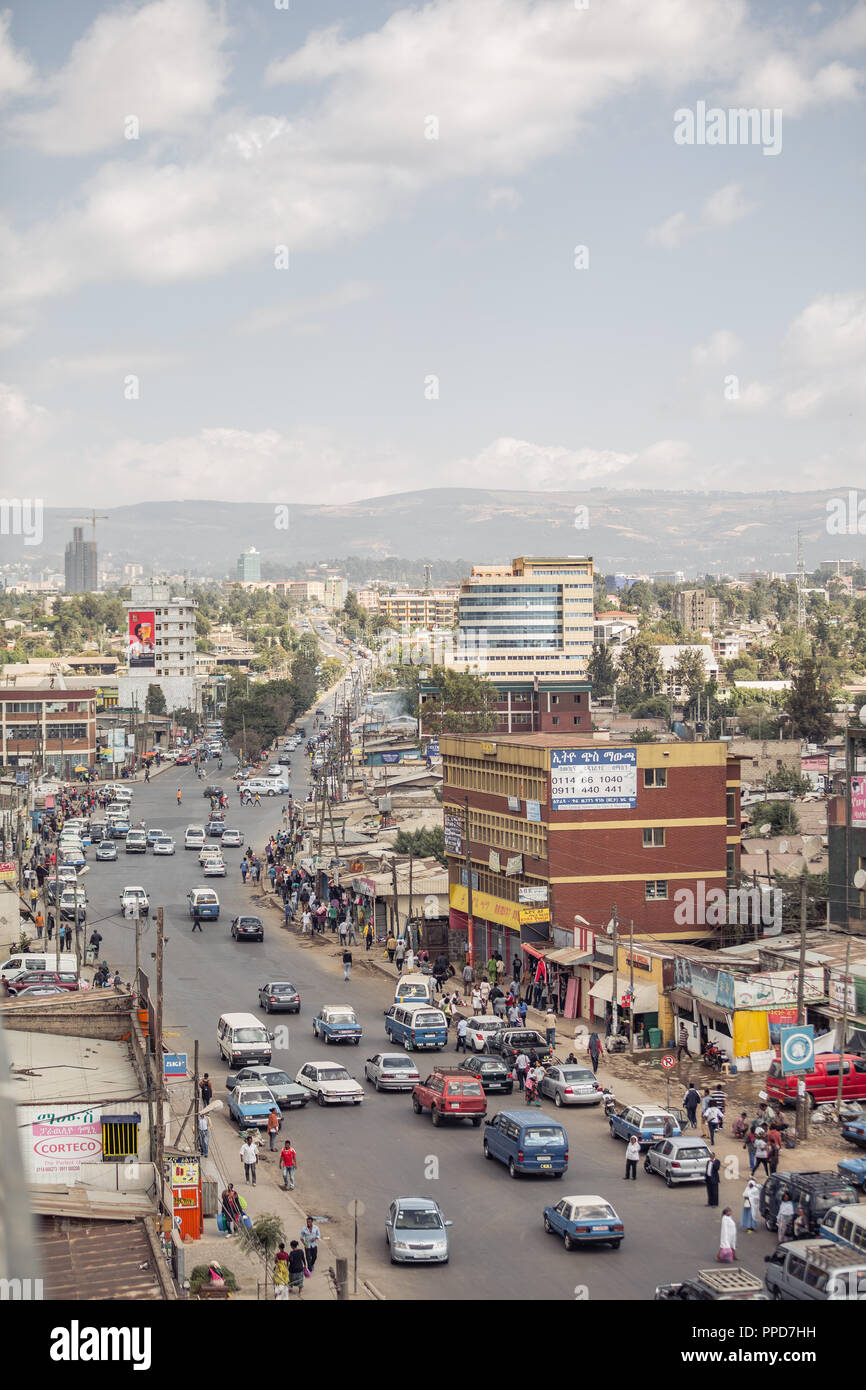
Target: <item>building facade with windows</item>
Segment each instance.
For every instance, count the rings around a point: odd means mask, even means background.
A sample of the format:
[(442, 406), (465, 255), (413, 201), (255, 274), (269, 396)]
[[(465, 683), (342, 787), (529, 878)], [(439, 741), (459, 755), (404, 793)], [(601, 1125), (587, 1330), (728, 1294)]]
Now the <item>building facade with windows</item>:
[(378, 611), (396, 625), (408, 624), (411, 628), (420, 627), (430, 629), (439, 627), (448, 628), (453, 626), (457, 618), (458, 591), (456, 586), (449, 589), (400, 591), (378, 596)]
[[(167, 584), (132, 585), (130, 599), (124, 606), (128, 615), (130, 638), (127, 654), (127, 670), (118, 679), (120, 707), (144, 711), (149, 684), (158, 684), (165, 696), (168, 709), (199, 708), (201, 681), (196, 675), (196, 641), (195, 618), (197, 606), (192, 599), (173, 596)], [(136, 627), (145, 638), (143, 642), (133, 640)]]
[(96, 692), (93, 688), (69, 690), (10, 688), (0, 688), (0, 738), (2, 742), (2, 761), (5, 766), (40, 771), (52, 765), (59, 776), (70, 779), (76, 766), (93, 766), (96, 755)]
[[(568, 734), (543, 733), (526, 736), (441, 736), (445, 841), (449, 870), (450, 929), (458, 937), (452, 958), (468, 945), (475, 961), (498, 949), (508, 963), (526, 949), (543, 952), (559, 940), (573, 941), (576, 916), (592, 932), (603, 933), (615, 907), (622, 932), (664, 940), (713, 939), (717, 929), (705, 920), (706, 895), (713, 886), (725, 890), (738, 871), (740, 838), (739, 765), (722, 742), (619, 745)], [(472, 924), (469, 920), (468, 874), (472, 868)]]
[(65, 592), (70, 593), (92, 592), (98, 589), (97, 557), (96, 541), (85, 541), (83, 527), (73, 527), (73, 540), (68, 542), (65, 548), (64, 564), (65, 572)]
[(510, 566), (476, 565), (460, 587), (458, 640), (453, 665), (491, 677), (520, 678), (539, 676), (585, 677), (587, 664), (592, 651), (594, 630), (593, 563), (591, 557), (516, 557)]
[(719, 620), (719, 604), (716, 598), (708, 595), (704, 588), (678, 590), (673, 596), (671, 613), (674, 620), (678, 621), (686, 628), (693, 631), (716, 628)]
[(236, 569), (236, 576), (238, 582), (261, 582), (261, 555), (253, 546), (249, 550), (243, 552), (238, 559)]

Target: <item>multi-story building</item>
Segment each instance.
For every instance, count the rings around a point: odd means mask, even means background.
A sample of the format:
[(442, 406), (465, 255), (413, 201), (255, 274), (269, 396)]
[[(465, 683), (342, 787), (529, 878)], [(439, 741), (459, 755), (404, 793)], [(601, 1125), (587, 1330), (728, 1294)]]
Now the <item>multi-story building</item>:
[(124, 604), (128, 617), (127, 673), (119, 677), (119, 698), (121, 707), (144, 709), (148, 686), (155, 683), (162, 689), (169, 709), (197, 707), (201, 685), (196, 679), (196, 642), (195, 621), (196, 605), (192, 599), (172, 596), (168, 586), (156, 584), (132, 585), (130, 601)]
[(97, 547), (95, 541), (84, 541), (82, 527), (73, 527), (73, 540), (68, 542), (65, 548), (65, 590), (70, 593), (92, 592), (98, 588), (97, 566)]
[[(559, 677), (512, 678), (498, 677), (490, 681), (494, 693), (487, 711), (496, 718), (490, 733), (503, 734), (526, 734), (540, 732), (571, 732), (591, 734), (590, 682)], [(423, 736), (437, 737), (439, 733), (435, 712), (435, 704), (439, 688), (433, 682), (422, 678), (419, 684), (419, 711)], [(467, 709), (466, 714), (471, 715), (478, 711)]]
[[(739, 766), (723, 742), (610, 745), (586, 736), (547, 733), (530, 736), (442, 735), (444, 827), (448, 866), (452, 958), (468, 947), (474, 960), (486, 959), (496, 949), (510, 965), (514, 957), (542, 956), (559, 942), (574, 942), (575, 923), (603, 938), (615, 912), (620, 932), (665, 940), (697, 940), (715, 937), (719, 930), (705, 910), (711, 888), (726, 889), (738, 869), (740, 848)], [(468, 873), (472, 875), (472, 923), (469, 919)]]
[(673, 596), (671, 613), (674, 620), (679, 622), (689, 631), (699, 631), (705, 628), (711, 629), (717, 626), (719, 617), (719, 606), (717, 598), (707, 595), (706, 589), (684, 589), (676, 592)]
[(236, 575), (238, 581), (257, 582), (261, 580), (261, 554), (252, 546), (251, 548), (240, 555), (237, 562)]
[(71, 779), (74, 768), (80, 765), (93, 766), (96, 754), (96, 691), (92, 688), (67, 691), (56, 689), (0, 687), (0, 737), (2, 741), (2, 763), (7, 766), (42, 770), (53, 765), (58, 776)]
[(661, 644), (658, 649), (665, 680), (665, 693), (671, 698), (679, 699), (687, 697), (689, 692), (680, 682), (677, 677), (677, 668), (683, 655), (690, 653), (698, 653), (703, 660), (705, 681), (716, 680), (719, 674), (719, 664), (712, 648), (705, 644)]
[(355, 589), (355, 597), (360, 607), (369, 612), (378, 614), (380, 605), (380, 594), (379, 590), (372, 588)]
[(330, 573), (324, 580), (323, 602), (325, 607), (334, 611), (343, 607), (345, 603), (348, 591), (348, 581), (342, 576)]
[(496, 679), (544, 676), (584, 677), (593, 642), (593, 563), (591, 557), (517, 557), (510, 566), (475, 566), (460, 588), (458, 641), (453, 665)]
[(324, 581), (292, 581), (288, 587), (288, 596), (291, 601), (297, 603), (310, 601), (322, 604), (324, 602), (325, 586)]
[(430, 590), (410, 590), (384, 594), (379, 597), (378, 610), (396, 626), (408, 625), (412, 628), (452, 627), (457, 619), (458, 587), (454, 586), (449, 588)]

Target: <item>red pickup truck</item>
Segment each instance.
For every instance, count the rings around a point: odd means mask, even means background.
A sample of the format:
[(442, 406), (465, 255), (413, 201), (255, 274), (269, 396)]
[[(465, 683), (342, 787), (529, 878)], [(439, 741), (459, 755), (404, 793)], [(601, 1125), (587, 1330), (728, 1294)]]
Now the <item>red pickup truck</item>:
[(473, 1125), (478, 1127), (486, 1116), (487, 1108), (486, 1096), (480, 1082), (459, 1070), (437, 1069), (413, 1088), (412, 1097), (413, 1108), (416, 1114), (429, 1109), (434, 1126), (438, 1126), (444, 1118), (453, 1119), (471, 1118)]

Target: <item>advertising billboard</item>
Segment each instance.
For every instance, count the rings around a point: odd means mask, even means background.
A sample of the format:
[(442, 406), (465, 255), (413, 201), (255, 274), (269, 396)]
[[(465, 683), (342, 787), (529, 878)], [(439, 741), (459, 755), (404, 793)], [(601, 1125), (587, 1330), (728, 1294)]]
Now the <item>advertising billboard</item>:
[(151, 668), (155, 666), (155, 616), (153, 610), (130, 610), (128, 616), (128, 633), (127, 662), (130, 669)]
[(637, 805), (637, 750), (632, 748), (608, 748), (600, 749), (551, 749), (551, 789), (552, 807), (554, 811), (582, 808), (603, 807), (610, 809), (632, 809)]
[(866, 776), (851, 776), (851, 818), (852, 826), (860, 828), (866, 827)]

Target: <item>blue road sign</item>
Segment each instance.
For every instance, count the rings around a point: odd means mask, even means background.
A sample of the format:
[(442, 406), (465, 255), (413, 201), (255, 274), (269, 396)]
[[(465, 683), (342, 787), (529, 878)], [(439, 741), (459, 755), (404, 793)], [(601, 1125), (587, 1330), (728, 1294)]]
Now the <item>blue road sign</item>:
[(782, 1074), (808, 1073), (814, 1069), (814, 1027), (810, 1025), (791, 1025), (780, 1028), (780, 1050)]
[(163, 1060), (164, 1076), (187, 1076), (188, 1054), (163, 1054)]

